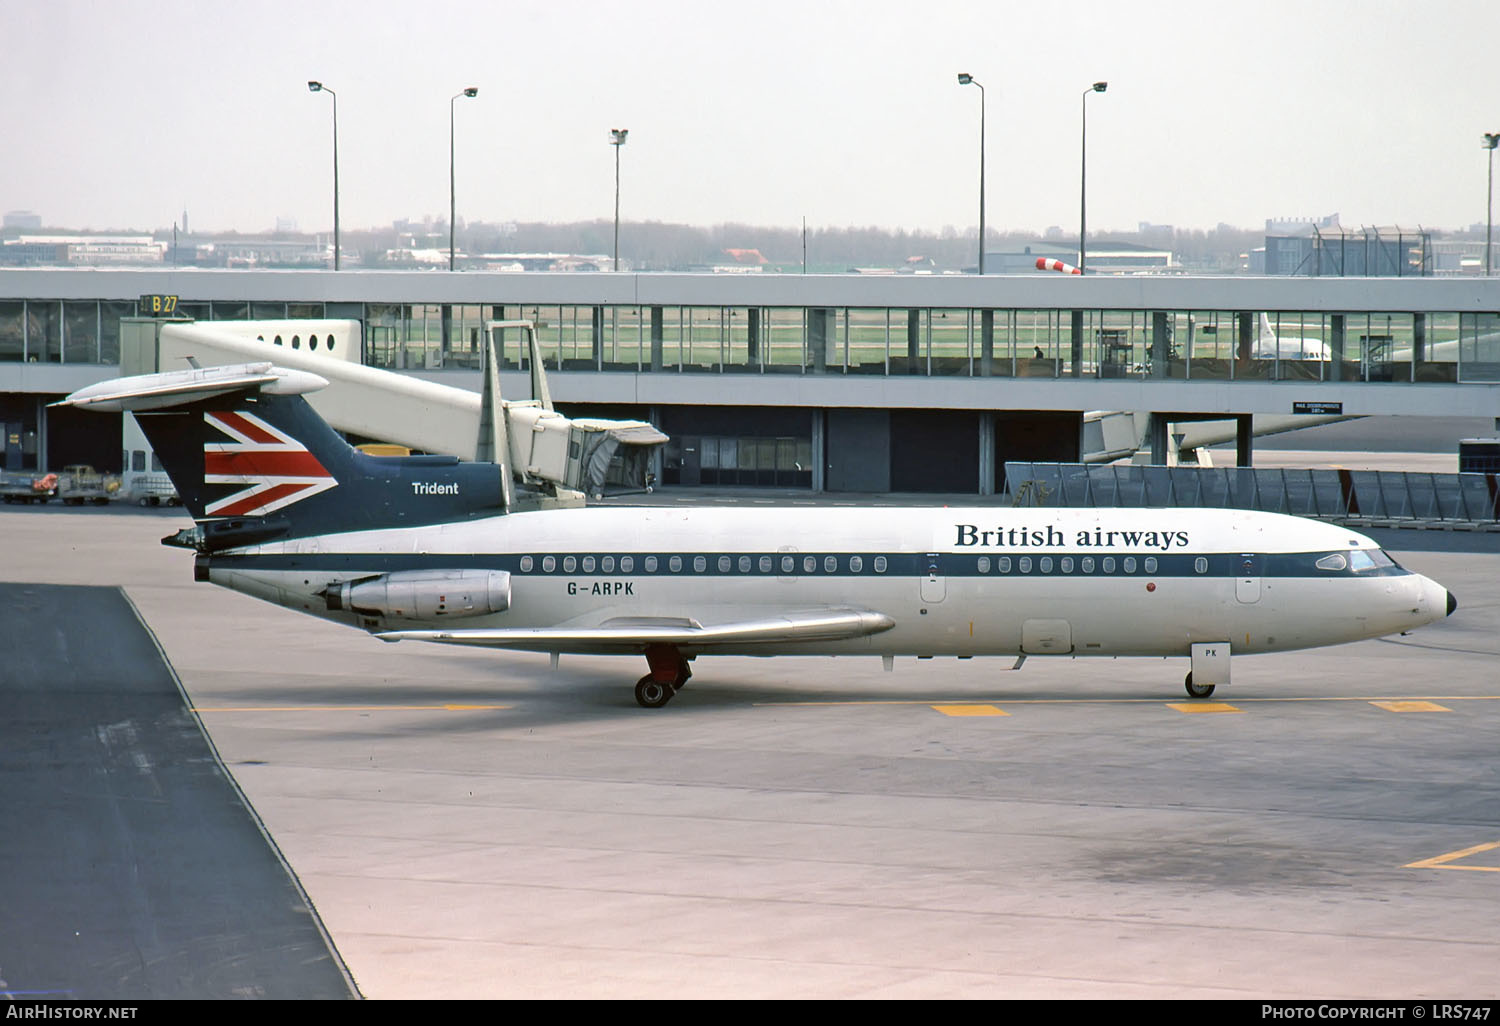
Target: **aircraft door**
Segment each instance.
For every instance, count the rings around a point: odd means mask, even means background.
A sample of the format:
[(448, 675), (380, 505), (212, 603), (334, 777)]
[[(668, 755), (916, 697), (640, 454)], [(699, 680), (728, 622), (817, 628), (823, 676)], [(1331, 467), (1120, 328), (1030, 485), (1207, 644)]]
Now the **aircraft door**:
[(1236, 582), (1236, 598), (1240, 603), (1251, 604), (1259, 601), (1261, 594), (1261, 579), (1263, 572), (1264, 556), (1256, 554), (1243, 554), (1238, 557), (1238, 564)]
[(938, 603), (944, 600), (946, 593), (946, 579), (943, 574), (941, 556), (937, 553), (926, 553), (923, 558), (920, 592), (922, 600), (929, 603)]

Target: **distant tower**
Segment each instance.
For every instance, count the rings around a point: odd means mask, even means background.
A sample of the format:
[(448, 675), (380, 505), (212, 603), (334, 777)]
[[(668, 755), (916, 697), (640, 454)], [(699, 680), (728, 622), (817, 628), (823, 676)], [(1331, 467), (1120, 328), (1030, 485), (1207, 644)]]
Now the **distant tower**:
[(182, 234), (186, 235), (189, 234), (190, 229), (189, 228), (188, 213), (186, 209), (184, 209), (181, 220), (182, 230)]

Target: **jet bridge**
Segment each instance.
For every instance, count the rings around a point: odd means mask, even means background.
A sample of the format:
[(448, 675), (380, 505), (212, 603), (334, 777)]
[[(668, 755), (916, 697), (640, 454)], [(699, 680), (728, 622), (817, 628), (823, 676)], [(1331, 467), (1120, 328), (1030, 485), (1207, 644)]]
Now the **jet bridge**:
[[(339, 431), (392, 442), (427, 452), (500, 463), (508, 467), (508, 505), (582, 505), (586, 495), (601, 496), (607, 483), (648, 488), (645, 470), (651, 449), (666, 442), (668, 437), (646, 422), (569, 418), (554, 410), (534, 329), (530, 321), (494, 322), (485, 349), (484, 391), (480, 394), (360, 364), (358, 321), (197, 322), (142, 319), (122, 320), (121, 374), (130, 375), (182, 368), (274, 360), (277, 365), (311, 371), (330, 381), (329, 387), (307, 396), (319, 415)], [(501, 397), (495, 348), (501, 330), (522, 331), (530, 351), (532, 399), (509, 401)], [(291, 338), (307, 343), (293, 348)]]

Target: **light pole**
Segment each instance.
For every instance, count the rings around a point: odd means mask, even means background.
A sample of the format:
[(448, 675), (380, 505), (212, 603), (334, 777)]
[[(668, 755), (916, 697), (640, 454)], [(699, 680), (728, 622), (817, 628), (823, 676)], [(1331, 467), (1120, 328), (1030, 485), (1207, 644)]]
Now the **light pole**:
[(312, 80), (307, 82), (310, 92), (326, 92), (333, 100), (333, 171), (334, 193), (334, 239), (333, 243), (334, 259), (334, 270), (340, 270), (340, 233), (339, 202), (337, 128), (337, 98), (335, 92), (318, 81)]
[(611, 129), (611, 144), (615, 150), (615, 197), (613, 271), (618, 272), (619, 238), (620, 182), (620, 150), (626, 142), (628, 134), (628, 129)]
[(1080, 179), (1080, 238), (1078, 267), (1081, 274), (1086, 272), (1086, 101), (1090, 93), (1103, 93), (1107, 88), (1107, 82), (1099, 81), (1083, 92), (1081, 104), (1082, 108), (1081, 170)]
[(981, 95), (980, 167), (979, 190), (979, 235), (978, 274), (984, 274), (985, 224), (985, 101), (984, 86), (969, 73), (959, 73), (957, 78), (960, 85), (973, 85), (979, 88)]
[(1500, 133), (1482, 133), (1482, 146), (1489, 151), (1488, 161), (1489, 165), (1487, 193), (1487, 222), (1485, 259), (1484, 264), (1486, 277), (1491, 275), (1491, 242), (1493, 218), (1493, 158), (1495, 149), (1500, 143)]
[(477, 87), (467, 87), (450, 99), (450, 249), (449, 268), (450, 272), (455, 271), (455, 232), (456, 210), (456, 192), (454, 128), (455, 118), (454, 113), (456, 100), (461, 97), (471, 98), (477, 96), (478, 91)]

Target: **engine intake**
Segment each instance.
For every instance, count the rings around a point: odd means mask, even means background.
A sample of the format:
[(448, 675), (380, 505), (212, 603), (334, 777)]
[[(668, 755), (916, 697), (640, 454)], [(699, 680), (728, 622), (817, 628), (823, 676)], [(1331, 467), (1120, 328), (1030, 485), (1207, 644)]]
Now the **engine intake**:
[(459, 618), (498, 613), (507, 610), (510, 604), (510, 573), (502, 571), (460, 570), (434, 570), (430, 571), (401, 571), (355, 582), (332, 585), (324, 592), (329, 611), (346, 610), (394, 619), (423, 620), (448, 617)]

